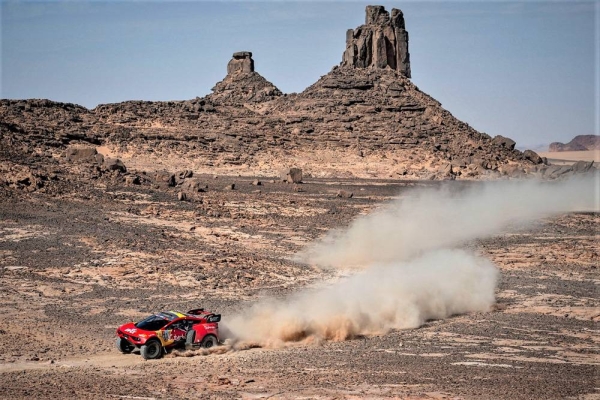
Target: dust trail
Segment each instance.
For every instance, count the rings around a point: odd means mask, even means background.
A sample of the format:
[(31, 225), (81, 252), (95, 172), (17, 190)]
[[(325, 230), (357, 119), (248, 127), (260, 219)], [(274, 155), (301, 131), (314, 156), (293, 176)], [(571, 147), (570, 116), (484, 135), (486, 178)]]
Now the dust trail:
[(328, 287), (302, 291), (283, 302), (272, 299), (259, 302), (243, 313), (225, 320), (230, 335), (242, 341), (257, 342), (267, 346), (277, 346), (284, 342), (304, 340), (309, 337), (331, 340), (343, 340), (362, 335), (385, 333), (392, 329), (414, 328), (420, 326), (425, 320), (444, 318), (454, 314), (475, 311), (486, 311), (494, 302), (494, 291), (496, 284), (497, 270), (490, 262), (461, 250), (437, 250), (405, 263), (375, 266), (343, 279)]
[(525, 224), (539, 218), (558, 213), (573, 211), (598, 211), (598, 173), (561, 182), (515, 181), (490, 182), (476, 185), (461, 192), (453, 193), (446, 189), (421, 190), (407, 198), (395, 201), (378, 211), (354, 221), (347, 230), (333, 232), (297, 256), (299, 261), (314, 265), (347, 269), (352, 267), (365, 268), (377, 262), (392, 262), (408, 259), (425, 251), (459, 245), (467, 241), (499, 233), (510, 224), (518, 223)]
[(598, 175), (555, 183), (525, 182), (497, 182), (481, 184), (455, 193), (445, 189), (418, 191), (352, 223), (347, 230), (334, 232), (302, 253), (299, 259), (310, 264), (340, 268), (359, 267), (359, 271), (328, 286), (317, 289), (306, 289), (283, 300), (263, 299), (237, 315), (224, 318), (223, 335), (231, 346), (281, 346), (300, 341), (343, 340), (359, 336), (384, 333), (390, 330), (418, 327), (429, 319), (440, 319), (456, 314), (488, 310), (494, 303), (498, 272), (491, 262), (467, 251), (453, 248), (473, 239), (486, 237), (499, 233), (510, 224), (529, 222), (537, 218), (568, 211), (599, 211), (598, 196)]

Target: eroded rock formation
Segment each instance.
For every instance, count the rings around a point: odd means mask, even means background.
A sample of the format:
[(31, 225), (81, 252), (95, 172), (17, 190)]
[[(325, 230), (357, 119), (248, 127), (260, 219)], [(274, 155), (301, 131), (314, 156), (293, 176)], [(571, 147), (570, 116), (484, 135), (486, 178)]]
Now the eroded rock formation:
[[(136, 179), (170, 187), (177, 183), (175, 176), (168, 173), (153, 179), (151, 174), (133, 176), (131, 171), (151, 164), (155, 170), (168, 169), (168, 164), (202, 173), (237, 173), (275, 176), (283, 167), (301, 167), (307, 177), (367, 177), (413, 179), (473, 179), (528, 174), (543, 175), (548, 168), (534, 152), (519, 152), (511, 139), (500, 136), (493, 138), (458, 120), (435, 99), (419, 90), (409, 78), (410, 72), (402, 12), (393, 9), (391, 17), (382, 7), (368, 7), (366, 24), (352, 33), (351, 43), (362, 42), (360, 49), (371, 48), (371, 59), (358, 55), (355, 61), (365, 64), (336, 67), (301, 93), (285, 95), (255, 70), (251, 52), (237, 52), (228, 64), (225, 78), (216, 84), (211, 95), (183, 101), (133, 101), (100, 105), (92, 110), (72, 104), (40, 100), (0, 100), (0, 174), (5, 171), (15, 177), (9, 184), (38, 188), (52, 181), (51, 174), (41, 174), (50, 165), (64, 164), (57, 155), (65, 154), (68, 145), (104, 146), (123, 158), (127, 168), (105, 168), (90, 162), (88, 170), (76, 172), (90, 179)], [(386, 47), (376, 46), (382, 33)], [(562, 176), (562, 169), (550, 176)], [(405, 39), (399, 46), (397, 38)], [(70, 163), (80, 169), (80, 163)]]
[(408, 33), (405, 28), (405, 23), (402, 11), (394, 8), (390, 16), (383, 6), (366, 6), (366, 23), (355, 29), (348, 29), (346, 36), (346, 49), (343, 56), (342, 66), (357, 68), (365, 68), (369, 67), (380, 68), (390, 68), (409, 78), (411, 77), (410, 58), (408, 47)]
[(227, 69), (227, 75), (234, 75), (242, 73), (249, 73), (254, 72), (254, 61), (252, 58), (252, 53), (247, 51), (233, 53), (233, 57), (228, 64)]
[(282, 95), (280, 90), (254, 70), (254, 61), (252, 58), (252, 53), (248, 51), (235, 52), (227, 66), (227, 75), (222, 81), (217, 83), (213, 89), (213, 93), (206, 98), (212, 103), (217, 105), (222, 104), (234, 105), (249, 102), (262, 102), (274, 99)]

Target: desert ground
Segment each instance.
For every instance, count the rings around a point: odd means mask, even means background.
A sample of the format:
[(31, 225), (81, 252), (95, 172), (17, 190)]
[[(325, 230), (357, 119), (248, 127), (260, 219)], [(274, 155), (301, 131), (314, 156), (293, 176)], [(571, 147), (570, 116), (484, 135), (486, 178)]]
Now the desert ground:
[[(178, 201), (175, 190), (100, 184), (53, 197), (37, 193), (5, 199), (0, 203), (0, 308), (3, 316), (0, 328), (0, 398), (64, 398), (183, 399), (194, 398), (295, 399), (299, 398), (336, 399), (600, 399), (600, 311), (598, 261), (599, 213), (567, 213), (465, 245), (492, 260), (502, 272), (495, 306), (488, 312), (473, 313), (427, 322), (423, 327), (342, 341), (301, 342), (275, 348), (253, 348), (234, 351), (223, 345), (213, 352), (172, 353), (161, 359), (146, 361), (137, 354), (121, 355), (113, 345), (118, 325), (164, 309), (185, 310), (202, 306), (226, 316), (265, 296), (281, 297), (336, 276), (333, 272), (294, 263), (293, 255), (332, 228), (344, 227), (360, 214), (367, 213), (383, 203), (424, 185), (478, 185), (474, 182), (418, 182), (383, 180), (307, 179), (303, 185), (289, 185), (263, 177), (261, 186), (251, 184), (256, 178), (202, 176), (210, 189), (193, 201)], [(352, 198), (336, 197), (340, 188), (354, 194)]]
[(539, 152), (540, 157), (546, 157), (551, 164), (556, 165), (570, 165), (578, 161), (584, 161), (589, 162), (593, 160), (596, 165), (600, 162), (600, 150), (589, 150), (585, 151), (572, 151), (550, 152)]

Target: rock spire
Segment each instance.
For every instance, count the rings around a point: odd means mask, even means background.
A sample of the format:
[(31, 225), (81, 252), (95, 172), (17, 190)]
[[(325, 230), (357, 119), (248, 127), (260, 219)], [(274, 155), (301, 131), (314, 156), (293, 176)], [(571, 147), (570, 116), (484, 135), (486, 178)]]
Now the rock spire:
[(254, 72), (254, 61), (252, 58), (252, 52), (246, 51), (242, 51), (233, 53), (233, 57), (229, 62), (227, 66), (227, 75), (234, 75), (242, 73), (249, 73)]
[(206, 97), (213, 105), (233, 105), (241, 106), (246, 103), (258, 103), (272, 100), (282, 95), (280, 90), (255, 71), (251, 51), (240, 51), (233, 54), (232, 58), (227, 65), (227, 76), (213, 87), (213, 93)]
[(388, 67), (399, 72), (409, 78), (411, 77), (410, 60), (408, 49), (408, 33), (405, 29), (405, 23), (402, 11), (394, 8), (390, 15), (383, 6), (366, 6), (366, 23), (355, 29), (348, 29), (346, 36), (346, 49), (343, 55), (342, 66), (357, 68), (366, 68), (371, 67), (383, 69)]

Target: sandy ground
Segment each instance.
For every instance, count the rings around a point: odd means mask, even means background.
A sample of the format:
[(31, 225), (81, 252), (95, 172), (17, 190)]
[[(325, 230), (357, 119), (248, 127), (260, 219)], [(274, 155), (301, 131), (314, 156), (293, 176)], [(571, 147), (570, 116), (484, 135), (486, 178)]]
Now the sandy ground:
[(546, 157), (551, 164), (562, 165), (569, 165), (575, 162), (580, 161), (587, 161), (585, 162), (593, 161), (596, 163), (600, 163), (600, 150), (592, 150), (590, 151), (577, 151), (555, 152), (537, 152), (542, 157)]
[[(206, 176), (210, 189), (194, 202), (177, 202), (175, 192), (126, 187), (100, 188), (55, 198), (38, 195), (0, 203), (0, 376), (0, 398), (83, 398), (176, 399), (199, 398), (291, 399), (306, 398), (328, 399), (391, 398), (424, 399), (600, 399), (600, 313), (598, 261), (598, 213), (566, 214), (488, 239), (466, 244), (494, 261), (502, 271), (496, 306), (489, 312), (468, 314), (425, 323), (421, 328), (340, 342), (300, 343), (283, 348), (230, 351), (223, 347), (213, 354), (172, 354), (160, 360), (144, 361), (138, 354), (122, 355), (114, 348), (115, 330), (118, 325), (162, 309), (188, 309), (201, 306), (229, 315), (264, 295), (279, 297), (334, 277), (331, 273), (293, 263), (291, 256), (331, 228), (346, 226), (354, 217), (425, 183), (364, 180), (309, 180), (306, 184), (295, 186), (263, 180), (263, 186), (251, 186), (252, 178)], [(334, 195), (341, 187), (354, 193), (353, 199), (339, 198)], [(235, 182), (237, 190), (222, 189)]]

